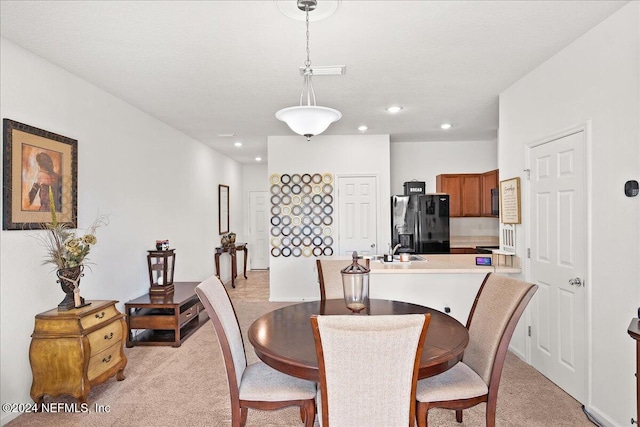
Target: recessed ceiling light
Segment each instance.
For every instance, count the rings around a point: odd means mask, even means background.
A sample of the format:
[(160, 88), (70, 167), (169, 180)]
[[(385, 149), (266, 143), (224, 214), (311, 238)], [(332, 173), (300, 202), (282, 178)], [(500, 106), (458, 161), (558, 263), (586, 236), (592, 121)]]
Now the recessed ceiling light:
[(237, 147), (241, 147), (243, 145), (242, 142), (238, 141), (234, 143), (234, 146)]
[(441, 129), (446, 130), (450, 129), (453, 126), (449, 123), (444, 123), (440, 125)]
[(367, 129), (368, 131), (368, 127), (366, 125), (362, 125), (357, 128), (357, 129), (362, 132), (366, 131)]
[(255, 156), (255, 161), (259, 162), (263, 159), (261, 157), (257, 156), (256, 158)]
[(402, 110), (404, 108), (401, 106), (391, 106), (387, 108), (386, 111), (390, 113), (396, 113)]

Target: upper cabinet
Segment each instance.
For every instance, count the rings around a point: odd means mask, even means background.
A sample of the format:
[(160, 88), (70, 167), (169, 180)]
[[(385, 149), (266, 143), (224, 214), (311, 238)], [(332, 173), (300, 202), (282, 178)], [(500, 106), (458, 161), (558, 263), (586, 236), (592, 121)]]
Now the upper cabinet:
[(462, 193), (460, 175), (455, 175), (452, 174), (448, 175), (438, 175), (436, 178), (436, 191), (440, 193), (445, 193), (450, 195), (449, 208), (449, 213), (450, 217), (458, 217), (462, 216), (461, 202), (462, 200), (461, 191)]
[(498, 187), (498, 169), (481, 174), (441, 174), (436, 177), (436, 191), (450, 195), (450, 217), (470, 217), (491, 216), (491, 189)]
[(499, 182), (498, 169), (481, 174), (481, 216), (486, 217), (496, 216), (492, 214), (492, 197), (491, 190), (499, 188), (498, 187)]

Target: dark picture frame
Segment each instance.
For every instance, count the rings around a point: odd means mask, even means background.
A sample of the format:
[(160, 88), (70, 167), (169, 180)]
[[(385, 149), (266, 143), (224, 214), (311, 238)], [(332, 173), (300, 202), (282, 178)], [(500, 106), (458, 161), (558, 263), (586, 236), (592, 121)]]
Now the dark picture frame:
[(229, 233), (229, 186), (220, 184), (218, 187), (218, 206), (219, 228), (219, 234), (221, 235)]
[(3, 124), (3, 230), (24, 230), (41, 229), (52, 220), (50, 200), (53, 200), (56, 211), (57, 222), (76, 229), (77, 209), (77, 169), (78, 165), (77, 140), (5, 118)]

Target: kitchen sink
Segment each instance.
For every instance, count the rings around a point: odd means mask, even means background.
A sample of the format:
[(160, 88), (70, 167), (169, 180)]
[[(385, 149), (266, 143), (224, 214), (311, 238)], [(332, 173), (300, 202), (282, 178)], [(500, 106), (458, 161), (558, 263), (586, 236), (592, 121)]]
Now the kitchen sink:
[[(426, 259), (419, 255), (410, 255), (409, 261), (423, 261)], [(394, 256), (394, 259), (399, 259), (399, 256), (395, 255), (397, 256)]]

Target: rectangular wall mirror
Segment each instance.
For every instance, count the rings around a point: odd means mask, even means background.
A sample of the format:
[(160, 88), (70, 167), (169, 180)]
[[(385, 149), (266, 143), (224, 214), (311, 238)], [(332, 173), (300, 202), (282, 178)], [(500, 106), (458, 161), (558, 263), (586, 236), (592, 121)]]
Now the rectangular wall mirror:
[(219, 235), (225, 234), (229, 232), (229, 186), (225, 185), (219, 185), (218, 190), (219, 214)]

